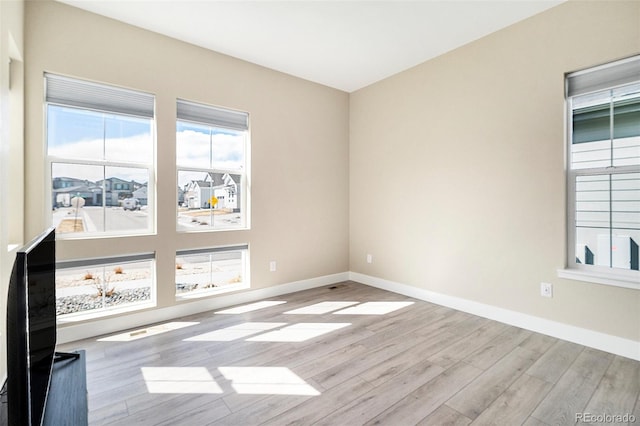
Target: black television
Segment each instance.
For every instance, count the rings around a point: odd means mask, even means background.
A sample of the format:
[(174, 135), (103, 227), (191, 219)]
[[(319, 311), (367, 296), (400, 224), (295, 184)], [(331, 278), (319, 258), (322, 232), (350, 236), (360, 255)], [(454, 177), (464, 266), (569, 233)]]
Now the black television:
[(8, 424), (14, 426), (40, 426), (43, 420), (56, 346), (56, 316), (55, 267), (56, 257), (54, 228), (49, 228), (17, 252), (9, 284), (7, 304), (7, 406)]

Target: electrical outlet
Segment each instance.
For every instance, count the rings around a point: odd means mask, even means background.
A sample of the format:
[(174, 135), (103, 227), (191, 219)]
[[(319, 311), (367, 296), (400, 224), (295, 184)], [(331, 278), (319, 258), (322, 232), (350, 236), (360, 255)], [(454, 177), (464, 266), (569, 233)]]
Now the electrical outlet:
[(367, 254), (366, 259), (367, 263), (371, 264), (373, 262), (373, 258), (371, 254)]
[(270, 271), (271, 272), (275, 272), (277, 270), (277, 266), (276, 261), (270, 261), (269, 265)]
[(542, 282), (540, 286), (540, 290), (541, 296), (549, 298), (553, 298), (553, 287), (551, 283), (546, 283)]

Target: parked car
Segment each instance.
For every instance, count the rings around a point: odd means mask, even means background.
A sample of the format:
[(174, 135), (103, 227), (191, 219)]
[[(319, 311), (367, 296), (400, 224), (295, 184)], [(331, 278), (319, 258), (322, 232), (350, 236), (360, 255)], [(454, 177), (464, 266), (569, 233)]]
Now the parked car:
[(141, 206), (139, 200), (136, 198), (127, 198), (122, 201), (122, 206), (124, 210), (132, 210), (132, 211), (136, 210), (140, 210)]

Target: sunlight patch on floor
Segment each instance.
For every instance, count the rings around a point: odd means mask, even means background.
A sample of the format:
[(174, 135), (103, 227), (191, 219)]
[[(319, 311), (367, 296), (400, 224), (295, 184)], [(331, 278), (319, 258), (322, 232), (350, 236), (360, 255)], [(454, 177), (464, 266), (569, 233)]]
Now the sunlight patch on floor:
[(403, 308), (414, 304), (414, 302), (398, 302), (389, 301), (385, 302), (367, 302), (332, 313), (338, 315), (383, 315)]
[(257, 322), (248, 322), (232, 326), (184, 339), (184, 341), (230, 341), (242, 338), (262, 332), (287, 325), (287, 323)]
[(340, 301), (325, 301), (301, 308), (285, 312), (283, 314), (311, 314), (316, 315), (328, 313), (334, 311), (348, 307), (359, 303), (360, 302)]
[(351, 325), (351, 323), (299, 323), (269, 332), (247, 339), (247, 341), (266, 342), (302, 342)]
[(98, 339), (97, 341), (106, 342), (125, 342), (132, 341), (147, 337), (156, 335), (175, 330), (199, 324), (199, 322), (170, 322), (167, 323), (143, 328), (131, 331)]
[(321, 395), (318, 391), (286, 367), (219, 367), (219, 371), (227, 380), (231, 381), (231, 385), (238, 394), (299, 395), (314, 396)]
[(142, 367), (141, 370), (149, 393), (156, 394), (222, 394), (222, 390), (205, 367)]
[(286, 301), (261, 301), (263, 302), (258, 302), (240, 306), (220, 311), (215, 312), (215, 314), (238, 314), (250, 312), (270, 307), (275, 306), (286, 303)]

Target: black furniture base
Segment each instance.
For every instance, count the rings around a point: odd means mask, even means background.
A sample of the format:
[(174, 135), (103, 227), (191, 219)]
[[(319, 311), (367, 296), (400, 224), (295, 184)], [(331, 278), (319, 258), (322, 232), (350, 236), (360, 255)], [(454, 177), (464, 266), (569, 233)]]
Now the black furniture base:
[(85, 351), (78, 351), (70, 354), (64, 354), (54, 362), (43, 424), (45, 426), (88, 426), (88, 412), (86, 370), (86, 356)]
[[(43, 426), (88, 426), (88, 411), (86, 377), (86, 355), (84, 350), (71, 353), (56, 355), (56, 361), (53, 366), (50, 385), (46, 405)], [(6, 381), (0, 393), (0, 425), (8, 425), (8, 420), (6, 385)]]

